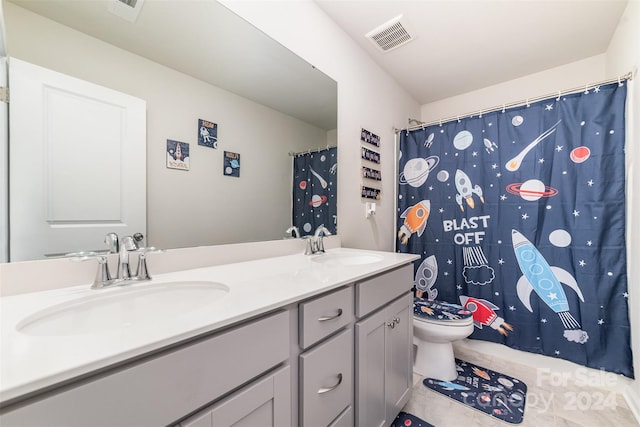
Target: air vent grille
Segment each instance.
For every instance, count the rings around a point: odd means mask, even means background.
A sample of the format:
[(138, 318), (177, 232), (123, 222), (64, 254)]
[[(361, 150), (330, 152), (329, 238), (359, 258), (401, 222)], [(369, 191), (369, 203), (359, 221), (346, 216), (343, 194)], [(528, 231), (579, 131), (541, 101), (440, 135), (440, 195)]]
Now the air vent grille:
[(387, 52), (403, 45), (414, 39), (408, 30), (406, 22), (401, 14), (399, 16), (385, 23), (366, 34), (366, 37), (370, 39), (376, 46), (384, 52)]

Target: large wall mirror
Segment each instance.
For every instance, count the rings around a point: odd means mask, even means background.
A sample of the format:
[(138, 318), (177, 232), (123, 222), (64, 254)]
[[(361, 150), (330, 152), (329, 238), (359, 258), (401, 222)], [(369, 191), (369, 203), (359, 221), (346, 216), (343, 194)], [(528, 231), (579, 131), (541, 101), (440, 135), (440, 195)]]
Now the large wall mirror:
[[(98, 0), (86, 1), (56, 0), (3, 0), (7, 52), (9, 56), (122, 92), (146, 101), (146, 231), (146, 244), (164, 248), (171, 248), (283, 239), (292, 221), (292, 153), (317, 152), (336, 145), (337, 111), (337, 83), (216, 1)], [(189, 171), (167, 168), (167, 140), (189, 143)], [(198, 145), (199, 119), (217, 124), (217, 148)], [(240, 154), (240, 176), (224, 175), (225, 152)], [(137, 7), (135, 19), (109, 11), (131, 5)], [(102, 241), (91, 248), (69, 248), (90, 250), (100, 248)], [(325, 181), (335, 180), (335, 176), (325, 176)]]

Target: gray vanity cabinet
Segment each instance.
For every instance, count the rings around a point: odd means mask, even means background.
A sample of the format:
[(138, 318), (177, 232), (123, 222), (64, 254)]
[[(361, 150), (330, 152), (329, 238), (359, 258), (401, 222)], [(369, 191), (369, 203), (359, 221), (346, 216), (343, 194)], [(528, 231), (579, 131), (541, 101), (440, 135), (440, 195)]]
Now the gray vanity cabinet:
[(290, 368), (287, 366), (247, 386), (220, 402), (179, 424), (180, 427), (226, 427), (230, 426), (237, 427), (282, 427), (291, 426)]
[[(355, 425), (371, 427), (380, 426), (388, 426), (409, 399), (412, 385), (412, 314), (413, 296), (409, 290), (412, 284), (412, 266), (406, 266), (357, 285), (357, 307), (362, 308), (363, 317), (355, 325), (356, 412)], [(383, 299), (394, 298), (385, 304), (371, 302), (377, 299)], [(382, 307), (370, 314), (371, 307)]]
[(353, 413), (352, 409), (354, 386), (354, 346), (353, 324), (354, 320), (354, 290), (352, 285), (299, 304), (299, 345), (303, 351), (299, 356), (299, 425), (304, 427), (353, 426)]

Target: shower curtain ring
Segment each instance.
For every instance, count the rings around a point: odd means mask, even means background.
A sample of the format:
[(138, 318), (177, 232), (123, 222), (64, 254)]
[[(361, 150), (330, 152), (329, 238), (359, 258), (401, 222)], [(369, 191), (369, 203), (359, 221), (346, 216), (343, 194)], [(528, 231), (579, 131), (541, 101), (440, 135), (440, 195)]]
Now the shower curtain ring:
[(588, 94), (589, 93), (588, 88), (588, 84), (585, 84), (585, 89), (584, 94)]
[(621, 78), (622, 77), (618, 76), (618, 85), (619, 87), (623, 86), (623, 83), (621, 82)]
[(526, 102), (526, 107), (530, 107), (529, 99), (527, 97)]
[(506, 104), (503, 103), (502, 108), (502, 113), (505, 113)]
[(561, 97), (561, 92), (559, 89), (558, 94), (558, 98), (557, 96), (556, 101), (560, 101)]
[(457, 116), (457, 122), (460, 123), (461, 121), (459, 116)]

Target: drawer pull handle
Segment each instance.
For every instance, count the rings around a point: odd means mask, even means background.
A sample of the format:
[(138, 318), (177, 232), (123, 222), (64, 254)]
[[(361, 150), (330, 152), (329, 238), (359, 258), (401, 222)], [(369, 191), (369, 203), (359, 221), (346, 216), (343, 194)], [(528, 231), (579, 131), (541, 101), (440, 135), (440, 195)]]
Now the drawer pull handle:
[(336, 384), (330, 387), (322, 388), (320, 388), (317, 392), (317, 394), (323, 394), (331, 391), (335, 389), (341, 384), (343, 377), (342, 373), (339, 373), (338, 376), (338, 380)]
[(398, 324), (400, 323), (400, 319), (399, 317), (395, 317), (394, 320), (395, 323)]
[(391, 321), (393, 322), (387, 322), (387, 326), (393, 329), (395, 326), (395, 322)]
[(328, 321), (335, 319), (339, 317), (343, 314), (343, 310), (342, 309), (338, 309), (337, 314), (330, 316), (324, 316), (317, 319), (321, 322)]

